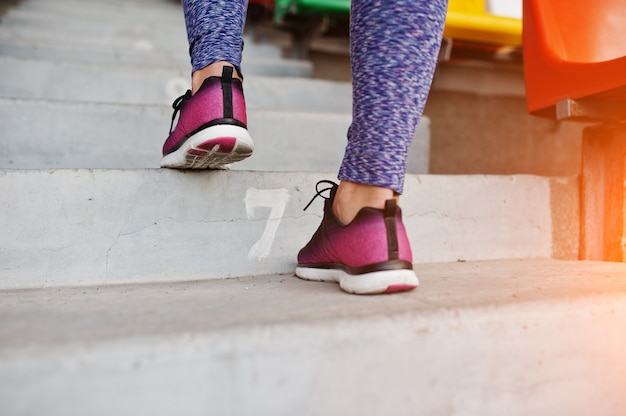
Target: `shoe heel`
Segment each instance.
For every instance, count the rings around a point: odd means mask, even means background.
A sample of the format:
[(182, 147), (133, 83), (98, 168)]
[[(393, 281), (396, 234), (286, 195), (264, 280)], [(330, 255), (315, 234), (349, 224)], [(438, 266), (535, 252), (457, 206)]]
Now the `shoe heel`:
[[(210, 77), (205, 80), (199, 90), (192, 96), (190, 91), (176, 100), (173, 105), (174, 109), (170, 134), (163, 147), (163, 156), (160, 167), (183, 169), (217, 169), (229, 164), (245, 159), (253, 153), (254, 146), (247, 129), (246, 106), (241, 82), (233, 77), (233, 67), (223, 67), (222, 77)], [(177, 114), (179, 116), (176, 128), (172, 131)]]
[(247, 129), (238, 126), (226, 125), (218, 125), (204, 129), (188, 139), (181, 147), (174, 152), (163, 157), (160, 167), (173, 167), (185, 169), (216, 169), (228, 164), (243, 160), (251, 155), (254, 150), (254, 145)]

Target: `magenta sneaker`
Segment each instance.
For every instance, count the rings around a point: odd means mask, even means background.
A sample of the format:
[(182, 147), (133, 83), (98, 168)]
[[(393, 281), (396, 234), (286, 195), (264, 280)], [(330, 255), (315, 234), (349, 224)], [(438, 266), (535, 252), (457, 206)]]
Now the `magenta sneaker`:
[[(198, 91), (192, 96), (190, 91), (176, 100), (173, 105), (174, 110), (170, 134), (163, 147), (163, 157), (160, 167), (184, 169), (210, 169), (223, 167), (224, 165), (244, 159), (252, 154), (254, 146), (247, 129), (246, 106), (241, 81), (232, 77), (233, 67), (223, 67), (222, 77), (211, 77), (206, 79)], [(176, 127), (172, 130), (176, 116), (179, 115)]]
[(337, 190), (337, 185), (328, 181), (320, 181), (317, 186), (323, 183), (331, 183), (332, 187), (317, 191), (316, 197), (325, 191), (330, 190), (330, 197), (325, 201), (324, 214), (321, 224), (309, 242), (298, 254), (297, 276), (306, 280), (337, 282), (345, 292), (357, 294), (366, 294), (389, 293), (410, 290), (418, 286), (418, 280), (413, 270), (411, 249), (402, 220), (401, 211), (394, 199), (387, 200), (384, 209), (366, 208), (361, 209), (353, 221), (347, 225), (341, 224), (332, 211), (332, 203)]

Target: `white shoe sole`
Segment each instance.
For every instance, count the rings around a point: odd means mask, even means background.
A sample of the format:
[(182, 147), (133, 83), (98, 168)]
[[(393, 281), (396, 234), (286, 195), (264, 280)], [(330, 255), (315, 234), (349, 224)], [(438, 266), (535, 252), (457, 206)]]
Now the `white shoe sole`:
[(247, 130), (242, 127), (231, 125), (215, 125), (202, 130), (187, 139), (179, 149), (163, 157), (161, 167), (165, 168), (188, 169), (218, 169), (228, 164), (243, 160), (251, 155), (254, 149), (254, 144)]
[(419, 283), (418, 279), (413, 270), (403, 269), (379, 271), (356, 275), (351, 275), (340, 269), (328, 269), (304, 267), (298, 266), (296, 269), (296, 275), (304, 280), (330, 282), (339, 283), (341, 289), (349, 293), (356, 294), (371, 294), (390, 293), (410, 290), (418, 287)]

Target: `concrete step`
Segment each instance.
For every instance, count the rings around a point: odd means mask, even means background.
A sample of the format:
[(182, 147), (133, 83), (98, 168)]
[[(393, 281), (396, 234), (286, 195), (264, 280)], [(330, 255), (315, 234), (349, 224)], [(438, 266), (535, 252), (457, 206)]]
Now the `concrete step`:
[[(165, 9), (156, 15), (146, 14), (146, 7), (128, 6), (123, 3), (101, 6), (99, 2), (87, 3), (58, 1), (49, 3), (27, 1), (7, 14), (0, 25), (0, 54), (23, 58), (48, 59), (58, 61), (123, 64), (134, 64), (151, 67), (182, 68), (189, 72), (188, 47), (181, 6), (174, 3), (164, 2)], [(243, 60), (244, 74), (297, 77), (310, 77), (312, 73), (312, 63), (305, 61), (282, 59), (281, 47), (273, 44), (257, 43), (247, 36)], [(167, 17), (162, 22), (154, 20), (154, 16)], [(168, 29), (155, 31), (155, 26)]]
[(11, 10), (27, 16), (40, 15), (46, 14), (52, 16), (66, 17), (68, 19), (73, 19), (78, 16), (83, 20), (89, 19), (100, 20), (104, 23), (121, 13), (121, 22), (127, 22), (147, 20), (161, 20), (165, 23), (170, 22), (183, 15), (180, 2), (173, 1), (159, 0), (152, 2), (139, 2), (109, 1), (105, 2), (91, 1), (76, 1), (54, 0), (44, 1), (28, 0), (18, 2)]
[[(141, 67), (185, 69), (187, 73), (191, 71), (188, 57), (185, 49), (179, 52), (153, 49), (151, 44), (142, 43), (122, 45), (103, 44), (94, 49), (90, 44), (68, 46), (55, 43), (45, 39), (34, 42), (13, 39), (3, 40), (0, 34), (0, 55), (28, 59), (48, 60), (61, 62), (115, 65), (117, 64), (134, 65)], [(247, 52), (244, 52), (242, 66), (245, 75), (254, 75), (284, 77), (300, 77), (307, 78), (312, 75), (313, 67), (311, 62), (298, 60), (255, 57), (248, 58)]]
[[(168, 25), (167, 30), (154, 30), (153, 26), (147, 24), (128, 26), (117, 23), (109, 25), (94, 24), (93, 22), (78, 21), (42, 16), (35, 18), (24, 18), (9, 14), (2, 22), (0, 26), (0, 39), (7, 41), (15, 41), (34, 44), (78, 46), (88, 46), (92, 48), (114, 47), (118, 50), (137, 50), (142, 51), (163, 50), (186, 56), (188, 52), (188, 43), (183, 19), (176, 25)], [(244, 39), (246, 57), (251, 58), (258, 57), (280, 59), (282, 55), (282, 48), (271, 44), (254, 42), (250, 37)]]
[[(105, 23), (72, 19), (67, 17), (53, 16), (43, 14), (28, 16), (10, 11), (0, 25), (0, 34), (5, 39), (22, 39), (34, 42), (45, 40), (60, 44), (88, 44), (96, 46), (104, 44), (127, 45), (142, 42), (152, 44), (156, 48), (186, 52), (188, 46), (182, 9), (178, 12), (176, 24), (170, 24), (160, 30), (155, 30), (154, 24), (140, 21), (134, 24), (121, 23), (115, 20)], [(117, 14), (122, 14), (121, 9)]]
[(130, 414), (147, 415), (277, 415), (288, 414), (317, 415), (525, 415), (619, 416), (626, 407), (626, 330), (626, 265), (617, 263), (569, 262), (550, 260), (511, 260), (416, 265), (422, 286), (413, 292), (393, 296), (359, 297), (342, 294), (336, 285), (301, 281), (289, 274), (200, 282), (9, 291), (0, 292), (0, 398), (5, 416), (43, 414), (54, 416)]
[[(148, 7), (131, 3), (103, 4), (96, 2), (70, 2), (72, 12), (80, 11), (87, 12), (88, 17), (76, 18), (64, 8), (56, 13), (49, 9), (50, 3), (36, 3), (27, 2), (25, 6), (10, 9), (3, 17), (0, 26), (0, 32), (7, 32), (25, 39), (39, 40), (52, 38), (60, 44), (77, 39), (81, 42), (95, 44), (106, 43), (141, 44), (144, 49), (157, 46), (186, 54), (188, 47), (182, 6), (173, 2), (164, 2), (159, 16), (167, 19), (162, 22), (155, 22), (143, 16), (148, 11), (154, 11), (156, 4)], [(282, 54), (281, 47), (273, 44), (255, 42), (249, 37), (245, 37), (245, 53), (247, 57), (281, 58)], [(162, 30), (154, 30), (157, 24), (162, 26)], [(57, 6), (65, 2), (56, 2)]]
[(109, 1), (105, 2), (93, 1), (78, 1), (56, 0), (41, 1), (37, 0), (28, 0), (19, 4), (15, 9), (21, 12), (33, 15), (47, 15), (81, 21), (89, 21), (107, 23), (114, 22), (131, 25), (141, 22), (162, 25), (165, 29), (168, 24), (178, 22), (182, 15), (182, 10), (180, 4), (163, 0), (151, 2), (137, 2)]
[(42, 59), (63, 62), (73, 62), (95, 64), (130, 64), (140, 66), (149, 66), (161, 68), (173, 68), (190, 67), (188, 57), (178, 53), (159, 51), (134, 50), (128, 51), (112, 50), (94, 50), (88, 46), (78, 47), (72, 47), (57, 45), (41, 45), (31, 42), (12, 40), (4, 41), (0, 38), (0, 55), (29, 59)]
[[(76, 37), (68, 40), (64, 34), (53, 35), (43, 31), (40, 37), (32, 36), (23, 36), (9, 31), (0, 31), (0, 54), (24, 58), (47, 59), (75, 62), (114, 63), (132, 63), (140, 65), (149, 64), (168, 67), (184, 65), (189, 69), (188, 46), (186, 39), (182, 39), (170, 47), (156, 41), (145, 38), (120, 39), (101, 37), (88, 38), (84, 37)], [(242, 63), (245, 74), (284, 76), (311, 77), (312, 71), (312, 64), (308, 61), (302, 61), (277, 57), (281, 52), (276, 47), (259, 45), (255, 46), (248, 42), (245, 50)]]
[[(0, 148), (0, 168), (29, 169), (72, 168), (152, 168), (160, 166), (162, 144), (167, 136), (172, 112), (171, 106), (94, 104), (73, 102), (0, 99), (0, 123), (5, 129), (0, 139), (3, 144)], [(249, 129), (257, 148), (253, 157), (234, 165), (234, 169), (245, 169), (283, 171), (337, 171), (346, 142), (346, 132), (351, 120), (351, 113), (324, 113), (251, 110), (248, 114)], [(425, 118), (417, 130), (410, 156), (409, 167), (414, 174), (428, 172), (429, 121)]]
[[(33, 171), (5, 170), (0, 173), (0, 194), (11, 196), (0, 200), (0, 255), (2, 262), (0, 289), (192, 280), (290, 272), (294, 270), (297, 251), (306, 243), (320, 222), (322, 199), (317, 200), (306, 212), (302, 210), (312, 197), (318, 180), (335, 178), (332, 173), (236, 172), (232, 171), (190, 172), (156, 169), (152, 170), (65, 170)], [(553, 209), (556, 192), (569, 182), (570, 192), (576, 192), (576, 178), (555, 180), (529, 176), (458, 176), (408, 175), (402, 203), (405, 219), (416, 263), (483, 259), (551, 257), (557, 247), (561, 221), (557, 218), (567, 208), (563, 204)], [(568, 218), (576, 225), (578, 218)]]
[[(78, 101), (102, 103), (169, 105), (190, 87), (189, 67), (182, 65), (178, 68), (141, 68), (133, 65), (91, 64), (34, 59), (24, 59), (0, 55), (0, 65), (3, 69), (3, 75), (0, 79), (0, 97), (45, 100)], [(350, 83), (344, 83), (292, 77), (267, 77), (251, 75), (246, 77), (245, 84), (246, 101), (248, 109), (259, 109), (288, 111), (351, 112), (352, 91)]]
[[(68, 168), (154, 168), (160, 165), (161, 147), (167, 135), (172, 113), (171, 106), (89, 104), (68, 102), (19, 100), (3, 99), (0, 103), (0, 123), (7, 128), (2, 136), (3, 145), (0, 151), (0, 165), (6, 168), (44, 169), (57, 167)], [(249, 129), (259, 148), (253, 157), (238, 164), (243, 168), (254, 165), (257, 169), (264, 165), (266, 170), (288, 170), (290, 166), (298, 166), (300, 170), (335, 170), (339, 163), (345, 142), (345, 135), (351, 118), (350, 114), (309, 113), (251, 110), (248, 115)], [(313, 158), (316, 153), (323, 155), (335, 155), (321, 166), (315, 163)], [(290, 160), (289, 147), (300, 155), (296, 161)]]

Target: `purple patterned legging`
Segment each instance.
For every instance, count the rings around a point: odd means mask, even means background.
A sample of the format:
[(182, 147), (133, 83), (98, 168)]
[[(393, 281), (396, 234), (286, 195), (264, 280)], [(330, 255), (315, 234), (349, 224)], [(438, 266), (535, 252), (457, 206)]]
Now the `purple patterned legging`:
[[(447, 0), (352, 0), (350, 29), (353, 94), (353, 120), (348, 132), (348, 141), (338, 179), (388, 188), (402, 194), (409, 147), (426, 102), (438, 56), (447, 8)], [(218, 61), (228, 61), (240, 69), (243, 42), (242, 38), (248, 0), (183, 0), (193, 71)]]

